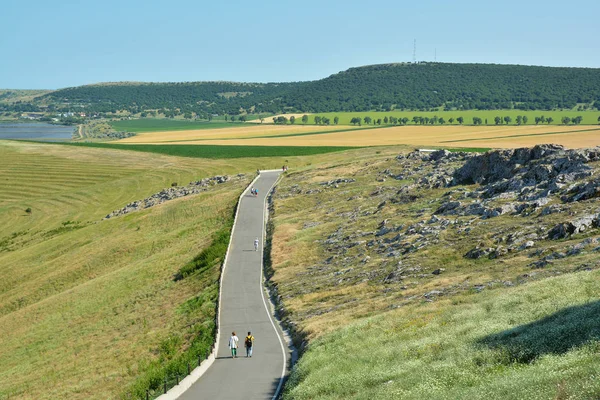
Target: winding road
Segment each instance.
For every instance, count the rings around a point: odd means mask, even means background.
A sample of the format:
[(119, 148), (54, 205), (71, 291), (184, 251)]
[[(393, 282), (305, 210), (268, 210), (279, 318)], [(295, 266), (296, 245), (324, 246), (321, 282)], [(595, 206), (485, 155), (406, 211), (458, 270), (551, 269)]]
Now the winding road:
[[(262, 260), (266, 210), (265, 199), (280, 175), (281, 171), (263, 171), (254, 183), (254, 187), (258, 189), (259, 195), (255, 197), (247, 190), (241, 199), (227, 259), (224, 269), (221, 286), (220, 333), (216, 360), (200, 378), (185, 392), (178, 398), (183, 400), (202, 399), (272, 399), (280, 389), (290, 354), (287, 346), (284, 342), (279, 325), (274, 321), (268, 308), (269, 301), (262, 284)], [(255, 338), (253, 358), (246, 358), (243, 342), (248, 330)], [(232, 330), (239, 338), (238, 358), (232, 359), (228, 344)], [(259, 251), (254, 251), (254, 241), (257, 236), (260, 240)]]

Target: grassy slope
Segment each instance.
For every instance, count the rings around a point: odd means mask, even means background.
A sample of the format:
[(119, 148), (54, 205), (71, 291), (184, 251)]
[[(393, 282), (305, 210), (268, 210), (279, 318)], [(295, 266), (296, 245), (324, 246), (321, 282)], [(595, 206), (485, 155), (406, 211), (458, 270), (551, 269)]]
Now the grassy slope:
[[(296, 366), (284, 399), (372, 399), (377, 398), (428, 399), (590, 399), (600, 397), (598, 354), (600, 347), (597, 314), (600, 310), (600, 290), (597, 284), (600, 272), (594, 271), (554, 278), (501, 292), (489, 292), (431, 304), (423, 303), (364, 320), (315, 341)], [(536, 357), (532, 362), (515, 362), (524, 347)], [(582, 325), (589, 325), (594, 333), (590, 336)], [(574, 348), (565, 347), (565, 343), (574, 343)]]
[[(428, 219), (448, 189), (412, 189), (406, 194), (418, 196), (417, 201), (404, 202), (397, 188), (413, 181), (381, 180), (386, 169), (398, 174), (397, 148), (364, 149), (353, 158), (305, 171), (293, 171), (279, 184), (275, 198), (274, 223), (275, 227), (272, 251), (274, 282), (286, 308), (286, 319), (297, 327), (311, 343), (287, 386), (285, 399), (376, 398), (550, 398), (562, 391), (576, 398), (589, 398), (600, 392), (596, 377), (599, 372), (591, 355), (598, 350), (593, 339), (600, 337), (600, 328), (588, 309), (568, 311), (568, 323), (542, 323), (541, 327), (525, 328), (529, 347), (534, 348), (534, 361), (512, 362), (511, 358), (519, 358), (520, 347), (505, 338), (494, 342), (507, 345), (498, 350), (477, 342), (489, 335), (536, 321), (568, 307), (599, 300), (600, 293), (593, 283), (599, 272), (581, 272), (538, 283), (530, 281), (575, 271), (582, 266), (598, 268), (597, 253), (590, 250), (556, 262), (542, 270), (532, 271), (530, 263), (536, 259), (519, 252), (497, 260), (467, 260), (462, 255), (477, 245), (494, 247), (497, 236), (520, 231), (544, 230), (567, 217), (560, 214), (528, 218), (507, 216), (471, 223), (469, 235), (453, 229), (440, 232), (438, 245), (432, 236), (430, 246), (401, 258), (405, 276), (397, 283), (385, 284), (385, 279), (398, 265), (399, 260), (364, 244), (373, 238), (372, 233), (362, 236), (361, 232), (375, 232), (380, 222), (387, 219), (390, 226), (407, 226)], [(566, 251), (582, 237), (562, 242), (536, 239), (535, 250), (543, 252)], [(337, 177), (354, 178), (357, 182), (328, 188), (317, 184)], [(430, 304), (424, 294), (433, 290), (440, 290), (452, 300), (437, 300)], [(561, 343), (576, 344), (575, 351), (558, 351)], [(576, 214), (586, 212), (583, 204), (573, 204), (570, 209)], [(342, 251), (335, 251), (340, 241), (347, 244), (357, 243)], [(439, 267), (447, 269), (440, 276), (430, 272)], [(494, 289), (485, 294), (473, 294), (481, 288)], [(591, 329), (582, 329), (582, 323), (591, 321)], [(569, 325), (567, 332), (558, 332), (560, 325)], [(391, 240), (397, 233), (393, 232), (383, 237)], [(505, 284), (522, 286), (505, 290)], [(323, 242), (329, 237), (334, 241), (329, 246)], [(471, 217), (458, 218), (466, 223)]]
[[(159, 359), (164, 361), (188, 346), (194, 335), (210, 336), (217, 290), (215, 268), (177, 282), (173, 281), (173, 275), (210, 243), (212, 235), (230, 220), (233, 205), (245, 182), (228, 183), (208, 193), (182, 199), (106, 221), (101, 220), (109, 212), (159, 191), (175, 182), (183, 184), (202, 177), (255, 171), (257, 167), (276, 168), (287, 162), (291, 166), (306, 165), (328, 158), (341, 159), (348, 156), (340, 153), (317, 156), (292, 156), (284, 158), (241, 158), (234, 161), (171, 157), (149, 153), (26, 142), (0, 141), (0, 182), (0, 264), (2, 268), (0, 284), (0, 398), (48, 399), (61, 398), (115, 398), (151, 366), (148, 361)], [(32, 208), (31, 216), (23, 211)]]
[[(150, 209), (106, 221), (100, 221), (105, 214), (130, 202), (158, 191), (176, 180), (184, 182), (204, 176), (211, 168), (230, 169), (222, 165), (207, 166), (194, 160), (159, 157), (136, 153), (122, 155), (111, 151), (86, 149), (76, 152), (67, 147), (9, 143), (0, 146), (1, 157), (5, 162), (0, 169), (0, 179), (4, 182), (0, 191), (0, 223), (3, 227), (0, 252), (0, 263), (3, 267), (0, 289), (0, 363), (3, 367), (0, 376), (0, 398), (113, 398), (138, 376), (138, 362), (154, 358), (160, 345), (175, 332), (181, 332), (185, 338), (190, 326), (205, 325), (209, 333), (214, 314), (217, 272), (214, 268), (202, 276), (173, 283), (172, 275), (209, 243), (212, 232), (222, 227), (230, 217), (236, 199), (245, 182), (223, 185), (210, 193), (175, 201)], [(201, 311), (192, 316), (177, 311), (178, 306), (193, 297), (205, 293), (205, 303)], [(26, 206), (33, 210), (31, 217), (23, 213)]]

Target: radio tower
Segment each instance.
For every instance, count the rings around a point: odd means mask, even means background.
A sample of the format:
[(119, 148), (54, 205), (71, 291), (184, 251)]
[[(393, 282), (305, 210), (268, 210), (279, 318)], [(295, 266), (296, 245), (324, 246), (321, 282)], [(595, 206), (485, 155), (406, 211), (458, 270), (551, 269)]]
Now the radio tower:
[(414, 39), (413, 56), (413, 64), (416, 63), (416, 39)]

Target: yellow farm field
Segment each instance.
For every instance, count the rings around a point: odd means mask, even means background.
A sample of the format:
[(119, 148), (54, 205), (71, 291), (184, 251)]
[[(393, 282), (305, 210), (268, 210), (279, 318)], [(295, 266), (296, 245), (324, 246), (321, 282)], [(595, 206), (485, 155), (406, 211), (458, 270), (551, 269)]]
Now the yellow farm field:
[[(494, 126), (405, 126), (335, 132), (333, 126), (332, 133), (323, 133), (303, 135), (290, 135), (298, 131), (284, 130), (276, 126), (257, 126), (256, 129), (238, 128), (203, 131), (162, 132), (160, 138), (170, 135), (171, 139), (178, 138), (177, 144), (251, 145), (278, 146), (370, 146), (397, 145), (455, 147), (482, 147), (507, 148), (533, 145), (543, 143), (554, 143), (563, 145), (569, 148), (592, 147), (600, 145), (600, 127), (588, 126), (512, 126), (508, 127)], [(129, 143), (163, 143), (150, 133), (121, 141)], [(202, 140), (196, 133), (210, 135), (210, 140)], [(189, 134), (197, 139), (191, 140), (183, 139)], [(323, 131), (328, 127), (313, 127)], [(310, 128), (308, 127), (289, 127), (293, 128)]]
[(222, 139), (226, 140), (285, 135), (345, 130), (354, 129), (354, 127), (341, 126), (287, 125), (250, 125), (228, 128), (190, 130), (176, 131), (166, 131), (142, 133), (119, 141), (122, 143), (167, 143), (172, 142), (208, 140)]

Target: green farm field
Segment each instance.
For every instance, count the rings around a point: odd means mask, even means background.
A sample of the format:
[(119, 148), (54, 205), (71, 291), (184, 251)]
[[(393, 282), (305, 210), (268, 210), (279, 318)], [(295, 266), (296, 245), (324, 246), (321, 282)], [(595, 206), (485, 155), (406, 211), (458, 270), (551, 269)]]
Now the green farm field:
[[(339, 124), (350, 125), (350, 120), (354, 117), (359, 117), (363, 118), (368, 116), (375, 120), (380, 118), (391, 117), (402, 118), (406, 117), (410, 120), (409, 124), (413, 124), (412, 119), (415, 116), (428, 117), (430, 118), (435, 116), (444, 118), (447, 126), (450, 118), (464, 117), (464, 125), (472, 125), (474, 116), (482, 119), (484, 124), (486, 119), (488, 120), (488, 125), (494, 125), (494, 118), (498, 116), (502, 117), (509, 116), (513, 119), (510, 125), (515, 125), (516, 117), (519, 115), (528, 117), (528, 125), (535, 125), (535, 117), (545, 116), (545, 118), (552, 117), (553, 119), (552, 125), (557, 125), (561, 124), (561, 119), (566, 116), (572, 118), (579, 116), (583, 117), (582, 124), (589, 125), (595, 125), (599, 124), (600, 111), (535, 111), (507, 110), (477, 111), (479, 110), (466, 110), (464, 111), (429, 111), (425, 112), (413, 111), (401, 111), (379, 112), (372, 111), (360, 112), (338, 112), (309, 114), (309, 124), (314, 124), (314, 116), (324, 116), (330, 118), (333, 124), (334, 117), (339, 117)], [(302, 123), (297, 118), (296, 123)], [(459, 123), (453, 121), (455, 125)]]

